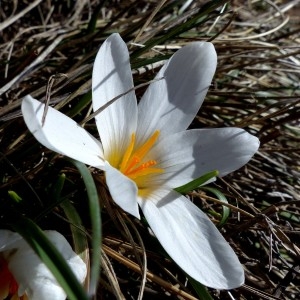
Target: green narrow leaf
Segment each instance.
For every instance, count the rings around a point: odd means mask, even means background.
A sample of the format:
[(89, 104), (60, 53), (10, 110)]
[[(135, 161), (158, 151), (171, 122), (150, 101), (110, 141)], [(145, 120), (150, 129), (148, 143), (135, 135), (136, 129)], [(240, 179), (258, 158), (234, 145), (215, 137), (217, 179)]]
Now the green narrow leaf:
[[(300, 219), (297, 215), (292, 212), (287, 211), (283, 210), (278, 212), (279, 215), (288, 220), (291, 222), (293, 222), (300, 223)], [(271, 205), (270, 203), (265, 200), (262, 201), (262, 206), (263, 210), (270, 207)]]
[(188, 276), (189, 280), (189, 281), (193, 287), (199, 297), (200, 300), (213, 300), (212, 296), (209, 293), (206, 287), (199, 282)]
[(68, 115), (71, 119), (72, 118), (78, 114), (88, 105), (90, 105), (92, 96), (92, 92), (90, 91), (89, 91), (83, 95), (80, 99), (78, 103), (68, 111)]
[(146, 42), (143, 47), (133, 52), (130, 59), (134, 59), (141, 56), (145, 52), (149, 49), (157, 45), (161, 45), (187, 31), (198, 26), (198, 27), (203, 23), (209, 19), (209, 14), (225, 3), (228, 0), (213, 0), (203, 5), (199, 12), (194, 15), (189, 19), (179, 25), (174, 27), (167, 31), (161, 32), (161, 35)]
[(74, 244), (74, 248), (75, 252), (79, 254), (86, 264), (88, 261), (88, 254), (86, 249), (88, 249), (88, 243), (86, 235), (84, 225), (83, 227), (81, 219), (75, 208), (68, 199), (63, 199), (61, 194), (66, 178), (65, 174), (61, 174), (58, 178), (52, 189), (52, 197), (55, 202), (59, 203), (65, 214), (70, 223), (70, 229), (72, 233), (72, 236)]
[(194, 180), (186, 184), (176, 188), (174, 190), (182, 194), (185, 194), (193, 190), (206, 183), (212, 179), (218, 176), (219, 172), (216, 170), (209, 172)]
[(94, 9), (92, 16), (88, 24), (87, 30), (87, 34), (93, 33), (95, 31), (99, 14), (106, 1), (101, 1), (99, 5)]
[(8, 194), (12, 200), (13, 200), (18, 203), (20, 203), (22, 200), (22, 198), (15, 192), (11, 190), (10, 191), (9, 189)]
[(61, 193), (65, 182), (66, 177), (65, 174), (60, 174), (58, 178), (54, 185), (53, 185), (51, 190), (51, 194), (52, 200), (53, 198), (55, 202), (59, 202), (61, 197)]
[(86, 165), (80, 162), (69, 159), (76, 167), (79, 171), (83, 179), (85, 186), (87, 190), (92, 229), (92, 245), (93, 251), (92, 253), (90, 278), (89, 295), (93, 295), (95, 294), (99, 276), (100, 272), (100, 263), (101, 253), (100, 249), (101, 243), (101, 221), (100, 208), (97, 190), (92, 176)]
[(31, 220), (20, 215), (17, 222), (11, 224), (11, 227), (21, 235), (29, 244), (53, 274), (59, 283), (66, 293), (70, 300), (88, 300), (88, 297), (80, 283), (78, 281), (74, 274), (65, 260), (56, 248), (48, 239), (42, 230)]
[(132, 69), (136, 69), (147, 66), (147, 65), (154, 64), (154, 63), (162, 61), (167, 60), (171, 57), (171, 54), (166, 54), (168, 55), (155, 55), (155, 56), (150, 58), (136, 59), (131, 62), (131, 65)]
[[(217, 189), (216, 188), (208, 187), (201, 187), (202, 190), (208, 191), (214, 194), (219, 200), (223, 202), (228, 203), (228, 201), (224, 194)], [(226, 223), (231, 211), (229, 207), (225, 206), (222, 206), (222, 217), (218, 225), (216, 226), (221, 227)]]
[(85, 233), (85, 229), (82, 223), (81, 219), (76, 209), (75, 208), (68, 199), (65, 199), (60, 205), (62, 208), (67, 218), (70, 222), (71, 226), (70, 227), (72, 233), (72, 237), (74, 242), (74, 249), (76, 253), (80, 253), (81, 258), (86, 262), (88, 262), (88, 242), (87, 237)]

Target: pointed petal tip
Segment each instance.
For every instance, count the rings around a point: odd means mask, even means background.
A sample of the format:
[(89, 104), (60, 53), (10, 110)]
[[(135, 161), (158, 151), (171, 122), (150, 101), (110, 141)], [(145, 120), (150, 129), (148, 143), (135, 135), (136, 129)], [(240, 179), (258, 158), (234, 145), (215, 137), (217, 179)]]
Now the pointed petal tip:
[[(244, 284), (245, 280), (244, 269), (243, 271), (242, 265), (239, 271), (237, 268), (229, 275), (221, 280), (217, 280), (208, 282), (208, 280), (205, 284), (205, 280), (203, 277), (198, 275), (200, 274), (190, 275), (192, 278), (210, 288), (211, 288), (219, 290), (230, 290), (235, 289), (240, 287)], [(188, 272), (185, 273), (189, 274)]]
[(190, 125), (200, 108), (208, 90), (216, 70), (217, 60), (217, 56), (214, 47), (211, 43), (201, 42), (196, 42), (184, 46), (173, 55), (160, 70), (155, 79), (159, 79), (163, 78), (163, 80), (157, 80), (151, 83), (139, 103), (138, 133), (137, 136), (149, 136), (151, 132), (157, 129), (161, 131), (161, 135), (167, 135), (185, 130)]
[(121, 41), (124, 42), (119, 33), (117, 32), (113, 33), (105, 40), (108, 41), (112, 42), (115, 41), (119, 41), (117, 42)]
[(214, 45), (210, 42), (193, 42), (178, 50), (173, 56), (172, 59), (176, 58), (179, 61), (176, 63), (180, 63), (182, 59), (187, 58), (185, 57), (190, 57), (194, 58), (196, 64), (199, 63), (200, 67), (203, 66), (203, 68), (209, 70), (211, 73), (211, 77), (209, 81), (211, 81), (212, 77), (214, 74), (217, 64), (217, 54)]
[(252, 146), (253, 148), (254, 153), (257, 152), (260, 146), (260, 142), (259, 138), (253, 135), (251, 135)]
[(108, 154), (112, 151), (119, 151), (114, 157), (119, 157), (126, 149), (132, 133), (136, 131), (137, 115), (137, 102), (135, 93), (132, 89), (134, 85), (132, 75), (130, 64), (129, 54), (126, 43), (122, 39), (118, 33), (109, 36), (107, 40), (101, 45), (94, 62), (92, 77), (93, 110), (95, 111), (104, 106), (111, 100), (116, 99), (100, 113), (95, 116), (96, 123), (104, 150), (104, 153)]
[(45, 105), (27, 94), (23, 99), (21, 108), (24, 120), (29, 130), (40, 143), (49, 149), (62, 155), (65, 155), (69, 157), (100, 169), (102, 169), (104, 165), (103, 152), (101, 143), (78, 124), (70, 118), (62, 113), (51, 107), (48, 107), (44, 125), (42, 121)]
[(34, 99), (33, 98), (29, 93), (28, 95), (27, 95), (23, 98), (22, 105), (24, 101), (28, 102)]
[(233, 250), (215, 226), (205, 214), (187, 198), (172, 191), (159, 190), (147, 195), (147, 199), (139, 199), (139, 203), (146, 218), (151, 228), (161, 244), (175, 262), (190, 276), (206, 286), (217, 289), (232, 289), (241, 286), (244, 282), (244, 270)]

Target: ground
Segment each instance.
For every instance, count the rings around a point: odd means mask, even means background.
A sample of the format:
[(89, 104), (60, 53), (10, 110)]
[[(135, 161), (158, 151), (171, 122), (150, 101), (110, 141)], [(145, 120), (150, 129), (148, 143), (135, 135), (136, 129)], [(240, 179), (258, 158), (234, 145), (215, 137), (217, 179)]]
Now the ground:
[[(300, 98), (299, 1), (133, 1), (16, 1), (0, 1), (0, 155), (0, 228), (14, 229), (20, 218), (30, 219), (43, 229), (54, 229), (64, 233), (78, 251), (92, 246), (88, 237), (92, 232), (85, 186), (76, 167), (62, 157), (41, 146), (27, 130), (20, 112), (21, 99), (28, 94), (41, 101), (49, 100), (50, 104), (80, 123), (91, 114), (91, 70), (96, 53), (103, 42), (111, 33), (118, 32), (128, 44), (136, 87), (152, 79), (162, 62), (182, 46), (193, 41), (211, 41), (217, 50), (218, 66), (212, 85), (201, 109), (190, 128), (235, 126), (243, 128), (260, 139), (260, 149), (246, 166), (210, 185), (225, 196), (226, 201), (220, 203), (217, 193), (202, 189), (193, 190), (188, 195), (218, 226), (223, 216), (222, 224), (219, 229), (236, 253), (244, 267), (246, 275), (245, 285), (232, 291), (200, 291), (166, 255), (148, 229), (145, 220), (140, 221), (126, 214), (113, 204), (105, 185), (103, 173), (90, 168), (98, 190), (102, 213), (102, 269), (96, 299), (208, 299), (208, 293), (212, 299), (297, 299), (300, 287), (299, 265), (300, 181)], [(92, 134), (97, 135), (94, 121), (90, 120), (85, 126)], [(136, 90), (138, 98), (144, 93), (145, 86)], [(147, 272), (142, 272), (147, 257)], [(86, 250), (84, 258), (88, 263), (89, 257)], [(78, 235), (78, 225), (82, 231)]]

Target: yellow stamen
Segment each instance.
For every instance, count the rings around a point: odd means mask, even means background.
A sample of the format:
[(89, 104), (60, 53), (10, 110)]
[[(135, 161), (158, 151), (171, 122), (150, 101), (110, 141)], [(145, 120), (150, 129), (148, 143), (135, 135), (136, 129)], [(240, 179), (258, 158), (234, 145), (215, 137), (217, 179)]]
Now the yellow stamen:
[(119, 168), (122, 173), (132, 179), (154, 173), (159, 173), (163, 172), (163, 169), (157, 168), (152, 167), (158, 164), (155, 160), (151, 160), (144, 162), (142, 162), (145, 157), (157, 140), (160, 132), (157, 129), (153, 134), (144, 144), (133, 152), (135, 141), (135, 133), (132, 134), (131, 141), (125, 153)]
[(160, 133), (157, 129), (153, 134), (140, 148), (135, 151), (135, 156), (139, 157), (142, 160), (146, 154), (147, 154), (154, 144), (158, 138), (158, 137)]
[(127, 174), (126, 175), (132, 179), (134, 179), (138, 177), (147, 175), (157, 173), (163, 173), (164, 171), (163, 169), (159, 168), (153, 168), (141, 166), (140, 167), (134, 170)]
[(120, 171), (123, 172), (127, 165), (129, 159), (131, 155), (132, 151), (134, 147), (135, 141), (135, 134), (133, 133), (131, 137), (131, 141), (124, 155), (122, 162), (120, 166)]

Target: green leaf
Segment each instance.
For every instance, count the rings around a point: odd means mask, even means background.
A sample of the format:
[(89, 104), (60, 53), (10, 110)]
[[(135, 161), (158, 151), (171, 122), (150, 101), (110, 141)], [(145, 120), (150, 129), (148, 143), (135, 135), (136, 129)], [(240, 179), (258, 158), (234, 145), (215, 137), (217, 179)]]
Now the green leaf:
[[(298, 214), (291, 212), (282, 210), (278, 212), (279, 215), (284, 218), (288, 220), (290, 221), (288, 222), (293, 222), (300, 223), (300, 218), (296, 215)], [(271, 204), (265, 200), (263, 200), (262, 203), (262, 208), (265, 209), (271, 206)]]
[(83, 225), (80, 217), (76, 209), (75, 208), (68, 199), (65, 199), (60, 205), (62, 208), (67, 218), (70, 222), (70, 228), (71, 230), (74, 243), (74, 249), (76, 253), (80, 253), (81, 258), (86, 262), (88, 262), (88, 242), (87, 237), (85, 233), (85, 229)]
[[(201, 187), (201, 190), (209, 191), (210, 192), (216, 196), (219, 200), (223, 202), (228, 203), (228, 201), (224, 194), (217, 189), (216, 188), (208, 187)], [(222, 206), (222, 217), (218, 225), (216, 226), (221, 227), (226, 223), (231, 211), (229, 207), (225, 206)]]
[(200, 300), (213, 300), (212, 296), (209, 293), (206, 287), (199, 282), (195, 280), (189, 276), (188, 275), (189, 281), (193, 287), (197, 294)]
[[(152, 38), (152, 39), (147, 41), (143, 47), (133, 52), (130, 59), (134, 59), (141, 56), (145, 52), (157, 45), (161, 45), (178, 36), (196, 27), (200, 28), (200, 25), (204, 23), (209, 20), (210, 14), (211, 13), (226, 2), (228, 0), (212, 0), (202, 6), (200, 10), (194, 15), (189, 19), (170, 29), (166, 31), (164, 29), (160, 32), (160, 36)], [(197, 36), (199, 37), (200, 35), (198, 32)]]
[(89, 91), (83, 95), (80, 99), (76, 105), (69, 110), (67, 115), (71, 118), (75, 116), (81, 112), (86, 106), (90, 105), (92, 96), (92, 92), (90, 91)]
[(8, 194), (12, 200), (13, 200), (18, 203), (20, 203), (22, 200), (22, 198), (15, 192), (11, 190), (10, 191), (9, 189)]
[(99, 276), (100, 272), (100, 263), (101, 253), (100, 249), (101, 245), (101, 222), (100, 207), (99, 203), (98, 194), (93, 178), (89, 170), (86, 165), (80, 162), (70, 159), (70, 160), (76, 167), (79, 171), (82, 177), (87, 191), (89, 203), (89, 208), (91, 220), (92, 230), (92, 249), (93, 247), (92, 255), (92, 259), (90, 277), (89, 295), (94, 295), (96, 291)]
[(206, 183), (213, 178), (218, 176), (219, 172), (216, 170), (209, 172), (194, 180), (186, 184), (176, 188), (174, 190), (182, 194), (185, 194), (193, 190)]
[(10, 226), (21, 235), (29, 244), (53, 274), (62, 288), (63, 288), (67, 295), (70, 300), (88, 300), (88, 297), (80, 283), (78, 281), (74, 274), (65, 260), (56, 248), (48, 239), (44, 233), (34, 222), (29, 219), (22, 216), (19, 216), (17, 221)]
[(70, 223), (70, 229), (72, 233), (72, 236), (74, 244), (74, 249), (76, 253), (80, 253), (81, 258), (86, 262), (88, 262), (88, 256), (87, 258), (88, 252), (87, 254), (88, 244), (87, 237), (85, 233), (85, 229), (82, 223), (80, 216), (75, 208), (68, 199), (63, 199), (61, 194), (66, 178), (65, 174), (61, 174), (56, 182), (52, 188), (52, 197), (55, 202), (59, 203), (65, 214)]
[(51, 192), (51, 196), (55, 201), (59, 203), (61, 200), (61, 193), (65, 182), (65, 178), (66, 178), (65, 174), (61, 174), (56, 182), (52, 187)]
[(105, 1), (101, 1), (99, 5), (93, 10), (93, 13), (91, 18), (88, 24), (87, 30), (87, 34), (89, 34), (95, 32), (98, 18), (99, 18), (99, 15), (106, 1), (104, 0)]

